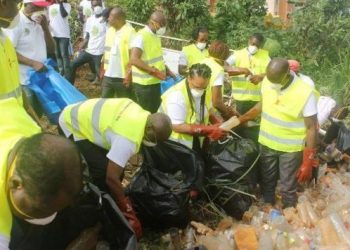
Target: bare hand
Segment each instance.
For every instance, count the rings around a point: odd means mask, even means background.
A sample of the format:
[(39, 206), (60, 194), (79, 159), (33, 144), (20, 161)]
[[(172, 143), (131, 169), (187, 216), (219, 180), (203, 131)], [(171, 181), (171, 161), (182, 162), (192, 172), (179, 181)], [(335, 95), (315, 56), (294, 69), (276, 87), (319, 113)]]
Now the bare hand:
[(40, 72), (47, 71), (47, 70), (46, 66), (42, 63), (38, 61), (33, 61), (31, 66), (36, 72)]
[(245, 68), (243, 69), (244, 73), (244, 74), (246, 77), (250, 75), (253, 75), (251, 71), (247, 68)]
[(260, 83), (262, 81), (264, 77), (260, 75), (252, 75), (250, 78), (250, 82), (256, 85)]
[(159, 70), (154, 68), (154, 71), (150, 72), (150, 76), (151, 75), (161, 80), (165, 80), (166, 78), (166, 74), (163, 72)]

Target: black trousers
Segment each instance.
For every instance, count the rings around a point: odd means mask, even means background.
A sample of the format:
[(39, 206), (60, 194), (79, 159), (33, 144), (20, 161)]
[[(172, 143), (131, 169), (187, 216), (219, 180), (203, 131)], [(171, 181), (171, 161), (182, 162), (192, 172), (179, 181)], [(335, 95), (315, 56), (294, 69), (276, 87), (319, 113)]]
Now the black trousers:
[(102, 93), (101, 97), (104, 98), (115, 98), (113, 97), (134, 99), (134, 94), (132, 89), (132, 85), (128, 87), (125, 87), (123, 83), (123, 79), (121, 78), (115, 78), (104, 76), (102, 83)]
[(94, 70), (92, 73), (96, 74), (96, 76), (98, 76), (100, 69), (101, 64), (101, 60), (103, 55), (93, 55), (85, 51), (81, 51), (79, 55), (71, 64), (71, 70), (69, 80), (73, 85), (75, 81), (76, 72), (78, 68), (87, 63), (89, 63), (91, 66), (91, 62), (94, 66)]
[(136, 102), (144, 109), (152, 113), (158, 112), (157, 111), (161, 102), (160, 83), (158, 84), (146, 85), (142, 85), (135, 83), (133, 83), (133, 87), (136, 99)]

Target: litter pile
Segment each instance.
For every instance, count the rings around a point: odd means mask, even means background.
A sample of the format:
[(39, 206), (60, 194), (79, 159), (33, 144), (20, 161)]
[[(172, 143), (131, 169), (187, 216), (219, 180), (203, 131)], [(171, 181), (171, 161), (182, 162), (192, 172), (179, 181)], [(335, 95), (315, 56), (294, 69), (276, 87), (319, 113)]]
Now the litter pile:
[(323, 250), (330, 249), (350, 249), (350, 173), (343, 170), (325, 173), (325, 167), (320, 169), (321, 175), (319, 179), (319, 183), (313, 187), (307, 189), (299, 196), (297, 208), (276, 209), (270, 206), (262, 206), (252, 205), (249, 210), (245, 213), (241, 221), (237, 221), (229, 217), (225, 218), (220, 222), (215, 230), (201, 223), (192, 221), (184, 232), (179, 231), (175, 229), (171, 229), (169, 234), (162, 238), (169, 240), (170, 249), (185, 249), (230, 250), (234, 249), (243, 250), (252, 250), (259, 249), (264, 250), (307, 249), (319, 249)]

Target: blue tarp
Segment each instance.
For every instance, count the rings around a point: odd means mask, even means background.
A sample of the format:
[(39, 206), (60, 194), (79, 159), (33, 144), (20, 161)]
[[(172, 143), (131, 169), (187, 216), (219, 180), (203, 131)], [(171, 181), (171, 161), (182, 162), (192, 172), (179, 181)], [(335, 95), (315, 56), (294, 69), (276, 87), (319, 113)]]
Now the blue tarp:
[(84, 95), (54, 69), (51, 65), (50, 61), (46, 61), (45, 65), (48, 70), (45, 72), (38, 72), (31, 70), (28, 72), (29, 76), (29, 83), (28, 87), (34, 91), (45, 113), (49, 119), (52, 124), (58, 124), (58, 119), (59, 115), (64, 108), (68, 105), (76, 103), (87, 100), (86, 96)]

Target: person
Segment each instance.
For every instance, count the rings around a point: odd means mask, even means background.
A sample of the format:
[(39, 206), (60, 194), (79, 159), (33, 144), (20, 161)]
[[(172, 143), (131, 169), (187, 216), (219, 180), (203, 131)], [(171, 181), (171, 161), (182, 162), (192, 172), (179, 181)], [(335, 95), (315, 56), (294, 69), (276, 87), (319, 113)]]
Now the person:
[(209, 33), (207, 27), (201, 26), (196, 28), (195, 28), (192, 33), (192, 43), (189, 45), (183, 47), (179, 58), (179, 62), (178, 71), (180, 75), (185, 75), (188, 70), (193, 64), (198, 63), (202, 60), (209, 56), (207, 46), (208, 48), (208, 41)]
[(236, 103), (236, 108), (238, 112), (242, 114), (246, 112), (261, 100), (260, 87), (261, 89), (261, 82), (265, 75), (266, 68), (270, 60), (268, 52), (262, 48), (264, 41), (264, 37), (260, 33), (256, 33), (251, 35), (248, 41), (248, 47), (242, 49), (234, 52), (227, 60), (228, 65), (237, 67), (239, 69), (234, 72), (229, 70), (230, 75), (234, 75), (232, 82), (232, 95)]
[(309, 84), (312, 88), (315, 88), (315, 84), (313, 80), (308, 76), (304, 74), (300, 73), (300, 65), (299, 61), (293, 59), (289, 59), (288, 61), (290, 69), (300, 78), (305, 82)]
[(121, 97), (132, 98), (132, 91), (129, 80), (131, 71), (128, 66), (129, 62), (129, 52), (132, 39), (136, 33), (133, 27), (128, 23), (126, 23), (126, 15), (123, 9), (116, 6), (111, 9), (108, 19), (108, 22), (110, 26), (107, 31), (106, 37), (104, 59), (104, 69), (105, 71), (102, 83), (102, 98)]
[(0, 83), (0, 100), (8, 98), (13, 97), (17, 99), (18, 103), (23, 104), (22, 91), (20, 86), (19, 71), (19, 67), (17, 59), (16, 52), (10, 40), (3, 31), (4, 28), (11, 29), (17, 26), (19, 19), (18, 6), (16, 1), (8, 0), (2, 0), (0, 3)]
[(65, 136), (74, 140), (86, 160), (88, 164), (92, 180), (100, 189), (110, 192), (112, 196), (127, 219), (138, 237), (141, 237), (142, 233), (141, 225), (135, 214), (130, 201), (124, 194), (121, 183), (125, 165), (131, 156), (139, 151), (142, 143), (146, 146), (153, 146), (156, 144), (168, 139), (171, 132), (171, 124), (170, 120), (166, 115), (158, 113), (152, 114), (142, 109), (138, 104), (127, 98), (98, 98), (89, 100), (76, 104), (67, 106), (60, 115), (59, 120), (59, 126)]
[(318, 114), (318, 123), (320, 127), (325, 124), (326, 121), (330, 119), (335, 119), (342, 120), (346, 118), (349, 112), (348, 107), (343, 107), (337, 104), (335, 100), (331, 97), (327, 96), (320, 96), (320, 97), (317, 104)]
[(243, 123), (254, 118), (261, 113), (261, 122), (259, 135), (260, 151), (260, 164), (261, 188), (264, 201), (273, 204), (275, 203), (275, 191), (279, 174), (281, 188), (282, 200), (284, 207), (288, 207), (295, 206), (297, 202), (297, 181), (301, 183), (309, 180), (312, 174), (312, 170), (316, 165), (317, 116), (317, 94), (315, 90), (297, 76), (291, 73), (289, 67), (287, 60), (279, 58), (274, 58), (269, 63), (266, 70), (266, 77), (263, 82), (261, 90), (262, 96), (262, 101), (255, 105), (251, 110), (239, 117), (239, 121)]
[(210, 46), (208, 50), (210, 56), (206, 58), (199, 62), (209, 66), (211, 70), (212, 74), (210, 79), (210, 83), (208, 88), (207, 97), (211, 101), (214, 108), (218, 110), (222, 117), (226, 120), (237, 114), (234, 109), (225, 105), (223, 101), (223, 97), (224, 77), (225, 72), (224, 71), (224, 61), (228, 58), (229, 54), (229, 49), (228, 45), (220, 41), (213, 41)]
[(138, 32), (132, 43), (131, 48), (130, 64), (132, 65), (132, 79), (136, 102), (144, 109), (153, 113), (157, 111), (161, 102), (160, 81), (165, 80), (167, 75), (169, 75), (175, 78), (174, 74), (165, 66), (161, 45), (161, 41), (158, 35), (164, 35), (166, 28), (166, 20), (164, 14), (160, 11), (156, 11), (151, 16), (146, 26)]
[(31, 68), (38, 72), (46, 71), (46, 68), (44, 62), (47, 58), (48, 53), (54, 53), (55, 49), (55, 43), (49, 30), (48, 23), (45, 12), (45, 9), (50, 3), (43, 0), (23, 0), (24, 6), (23, 11), (20, 12), (19, 22), (17, 26), (12, 29), (4, 29), (5, 34), (9, 37), (15, 48), (19, 64), (20, 76), (20, 81), (25, 98), (23, 99), (28, 102), (28, 106), (32, 107), (36, 114), (36, 115), (41, 116), (42, 112), (41, 106), (33, 91), (26, 86), (29, 84), (29, 77), (28, 72)]
[[(225, 132), (217, 126), (220, 124), (221, 120), (214, 115), (210, 100), (206, 96), (206, 90), (211, 78), (211, 69), (205, 64), (193, 64), (189, 69), (188, 77), (166, 91), (162, 96), (162, 102), (159, 110), (170, 117), (172, 124), (173, 131), (170, 137), (170, 140), (176, 141), (186, 146), (199, 152), (201, 151), (201, 144), (199, 140), (199, 136), (206, 136), (213, 140), (217, 140), (224, 136)], [(209, 121), (217, 124), (209, 125)]]
[[(102, 16), (103, 9), (101, 0), (92, 0), (92, 6), (94, 14), (90, 17), (88, 19), (86, 23), (86, 36), (82, 44), (78, 47), (80, 52), (78, 57), (71, 63), (71, 75), (69, 76), (69, 80), (73, 85), (75, 81), (76, 72), (78, 68), (87, 63), (93, 63), (93, 84), (99, 84), (100, 82), (99, 71), (100, 73), (101, 62), (104, 51), (105, 40), (107, 24)], [(84, 49), (87, 45), (87, 47), (84, 51)]]
[(70, 15), (71, 9), (71, 5), (65, 0), (56, 0), (56, 3), (48, 7), (50, 26), (52, 33), (52, 35), (56, 43), (56, 47), (55, 54), (57, 62), (58, 67), (61, 74), (65, 76), (68, 80), (70, 73), (69, 46), (70, 48), (70, 29), (68, 19)]
[(82, 188), (82, 165), (79, 151), (73, 143), (65, 138), (58, 136), (41, 132), (41, 130), (25, 111), (15, 98), (8, 98), (0, 101), (0, 111), (1, 115), (0, 122), (0, 194), (1, 203), (0, 210), (0, 249), (10, 249), (9, 244), (12, 236), (16, 237), (14, 230), (13, 232), (14, 221), (20, 220), (35, 225), (46, 225), (52, 222), (55, 218), (58, 212), (72, 203)]

